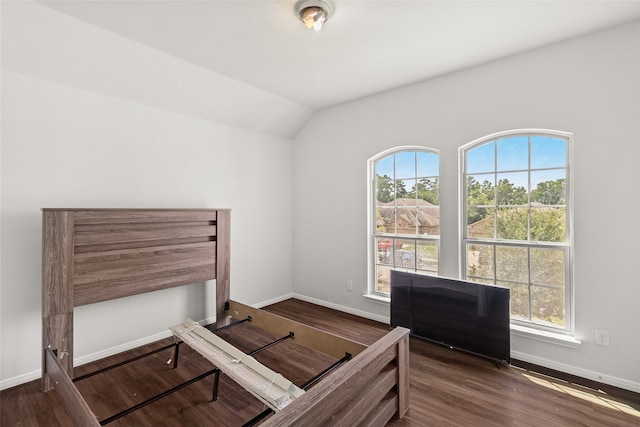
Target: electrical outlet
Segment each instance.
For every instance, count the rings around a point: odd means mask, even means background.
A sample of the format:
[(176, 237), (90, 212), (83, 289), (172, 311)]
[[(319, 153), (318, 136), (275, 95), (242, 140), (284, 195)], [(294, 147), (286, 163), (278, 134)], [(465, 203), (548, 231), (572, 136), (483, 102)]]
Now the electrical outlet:
[(347, 289), (348, 291), (352, 291), (353, 289), (353, 281), (351, 280), (347, 280)]
[(596, 338), (595, 343), (598, 345), (605, 346), (609, 346), (609, 331), (602, 330), (598, 329), (596, 329)]

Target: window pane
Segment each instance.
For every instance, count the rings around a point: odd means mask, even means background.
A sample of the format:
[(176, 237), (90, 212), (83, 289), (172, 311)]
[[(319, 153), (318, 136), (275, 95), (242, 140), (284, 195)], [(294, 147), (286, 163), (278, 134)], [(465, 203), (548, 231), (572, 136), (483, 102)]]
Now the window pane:
[(527, 192), (528, 184), (528, 172), (519, 172), (517, 173), (502, 173), (497, 175), (496, 201), (498, 206), (524, 205), (528, 204), (528, 196)]
[(467, 237), (472, 238), (489, 238), (491, 239), (495, 237), (494, 221), (495, 219), (495, 209), (489, 209), (482, 207), (472, 206), (468, 206), (467, 211)]
[(532, 320), (558, 326), (565, 326), (565, 292), (564, 288), (554, 288), (531, 285), (531, 316)]
[(436, 236), (440, 234), (439, 221), (439, 207), (433, 207), (429, 206), (419, 205), (418, 208), (418, 218), (417, 222), (418, 228), (418, 234), (425, 235)]
[(395, 233), (395, 208), (392, 206), (378, 206), (376, 214), (376, 233)]
[(514, 318), (527, 321), (530, 320), (529, 311), (529, 291), (527, 285), (511, 283), (507, 284), (510, 289), (510, 303), (511, 317)]
[(525, 283), (528, 283), (529, 279), (529, 260), (527, 248), (520, 247), (496, 246), (496, 280)]
[(531, 168), (534, 169), (542, 168), (565, 167), (567, 166), (567, 140), (556, 138), (548, 136), (531, 136)]
[(437, 242), (432, 242), (418, 241), (416, 247), (417, 265), (417, 269), (434, 274), (437, 274), (438, 270), (438, 246)]
[(497, 171), (520, 170), (527, 170), (529, 166), (528, 151), (528, 136), (514, 136), (504, 139), (498, 140), (497, 151)]
[(437, 178), (429, 179), (431, 178), (423, 178), (418, 180), (417, 187), (417, 197), (419, 200), (423, 200), (433, 205), (439, 205), (439, 182)]
[(390, 269), (392, 268), (378, 265), (376, 268), (376, 292), (385, 293), (390, 293)]
[(528, 240), (528, 210), (525, 208), (502, 208), (497, 210), (498, 216), (496, 226), (496, 234), (498, 239), (517, 240)]
[[(416, 181), (415, 179), (405, 179), (401, 180), (396, 180), (396, 195), (397, 199), (416, 199), (415, 191)], [(411, 204), (415, 205), (415, 201)]]
[(397, 207), (397, 216), (396, 233), (401, 234), (417, 234), (417, 207)]
[(565, 285), (565, 251), (558, 249), (536, 248), (531, 248), (531, 284), (552, 285), (562, 287)]
[(410, 152), (402, 152), (395, 155), (395, 159), (396, 163), (395, 168), (395, 178), (412, 178), (416, 177), (416, 153), (412, 151)]
[(469, 174), (484, 172), (491, 172), (495, 171), (495, 142), (493, 141), (481, 145), (466, 152), (466, 173)]
[(477, 283), (481, 283), (490, 285), (494, 285), (495, 284), (493, 280), (491, 279), (476, 277), (470, 277), (466, 280)]
[(534, 208), (531, 209), (531, 240), (545, 242), (566, 242), (566, 208)]
[(390, 155), (379, 160), (375, 164), (375, 171), (376, 175), (382, 176), (386, 176), (390, 178), (394, 178), (394, 156)]
[(391, 266), (393, 266), (393, 258), (392, 258), (394, 239), (387, 238), (376, 238), (376, 244), (377, 252), (376, 263)]
[(484, 278), (493, 281), (494, 279), (494, 245), (486, 245), (472, 244), (467, 246), (467, 277)]
[(395, 182), (388, 176), (376, 175), (376, 199), (378, 202), (387, 203), (392, 202), (395, 198)]
[(466, 190), (467, 198), (467, 203), (470, 205), (494, 205), (495, 192), (494, 191), (494, 174), (485, 174), (481, 175), (471, 175), (467, 177), (467, 186)]
[(532, 184), (531, 201), (532, 204), (557, 205), (566, 205), (566, 169), (555, 169), (557, 170), (532, 171), (531, 176), (531, 186)]
[(435, 153), (429, 152), (417, 152), (417, 177), (435, 177), (439, 176), (439, 155)]
[(415, 254), (416, 248), (415, 241), (411, 240), (403, 239), (397, 239), (395, 246), (395, 266), (400, 268), (413, 269), (415, 270), (416, 262), (416, 258)]

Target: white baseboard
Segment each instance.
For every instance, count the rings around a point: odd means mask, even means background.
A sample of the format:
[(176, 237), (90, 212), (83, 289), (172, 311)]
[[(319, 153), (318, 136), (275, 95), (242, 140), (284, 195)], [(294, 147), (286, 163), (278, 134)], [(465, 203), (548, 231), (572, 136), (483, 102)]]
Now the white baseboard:
[(388, 317), (378, 315), (344, 306), (338, 304), (332, 303), (325, 301), (294, 293), (291, 297), (322, 306), (358, 316), (383, 323), (390, 324), (390, 318)]
[[(74, 366), (78, 366), (98, 360), (129, 350), (166, 338), (171, 336), (171, 332), (168, 330), (159, 333), (128, 342), (124, 344), (112, 347), (93, 353), (74, 358)], [(34, 371), (7, 379), (0, 382), (0, 390), (4, 390), (16, 386), (41, 378), (43, 370), (39, 369)], [(203, 325), (215, 322), (215, 317), (198, 321)]]
[(249, 305), (253, 308), (262, 308), (266, 306), (274, 304), (293, 298), (297, 298), (294, 293), (290, 293), (279, 297), (274, 298), (254, 304)]
[(39, 368), (38, 370), (23, 374), (4, 380), (0, 381), (0, 391), (14, 387), (40, 378), (41, 376), (41, 371)]
[(616, 387), (638, 393), (640, 393), (640, 383), (635, 382), (608, 375), (585, 369), (579, 368), (543, 358), (511, 350), (511, 358), (534, 364), (540, 366), (569, 374)]

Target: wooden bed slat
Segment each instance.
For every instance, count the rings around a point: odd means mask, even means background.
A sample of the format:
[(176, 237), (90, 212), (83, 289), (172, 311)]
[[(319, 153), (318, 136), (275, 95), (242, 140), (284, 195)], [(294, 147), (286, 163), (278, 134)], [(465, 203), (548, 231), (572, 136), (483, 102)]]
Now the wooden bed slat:
[(89, 427), (100, 426), (100, 424), (88, 405), (75, 386), (56, 356), (51, 350), (47, 349), (45, 352), (45, 363), (48, 374), (59, 391), (58, 395), (67, 409), (69, 415), (77, 426)]

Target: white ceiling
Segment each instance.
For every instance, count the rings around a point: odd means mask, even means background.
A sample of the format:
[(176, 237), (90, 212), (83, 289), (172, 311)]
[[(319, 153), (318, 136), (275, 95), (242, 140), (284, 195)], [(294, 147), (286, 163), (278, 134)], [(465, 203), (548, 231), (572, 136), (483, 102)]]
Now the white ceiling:
[(320, 33), (306, 29), (294, 14), (295, 1), (245, 0), (222, 1), (212, 0), (188, 1), (149, 0), (137, 1), (115, 0), (109, 1), (91, 0), (87, 1), (42, 1), (49, 7), (127, 38), (312, 109), (319, 109), (353, 100), (616, 25), (640, 19), (640, 1), (375, 1), (335, 0), (335, 12)]

